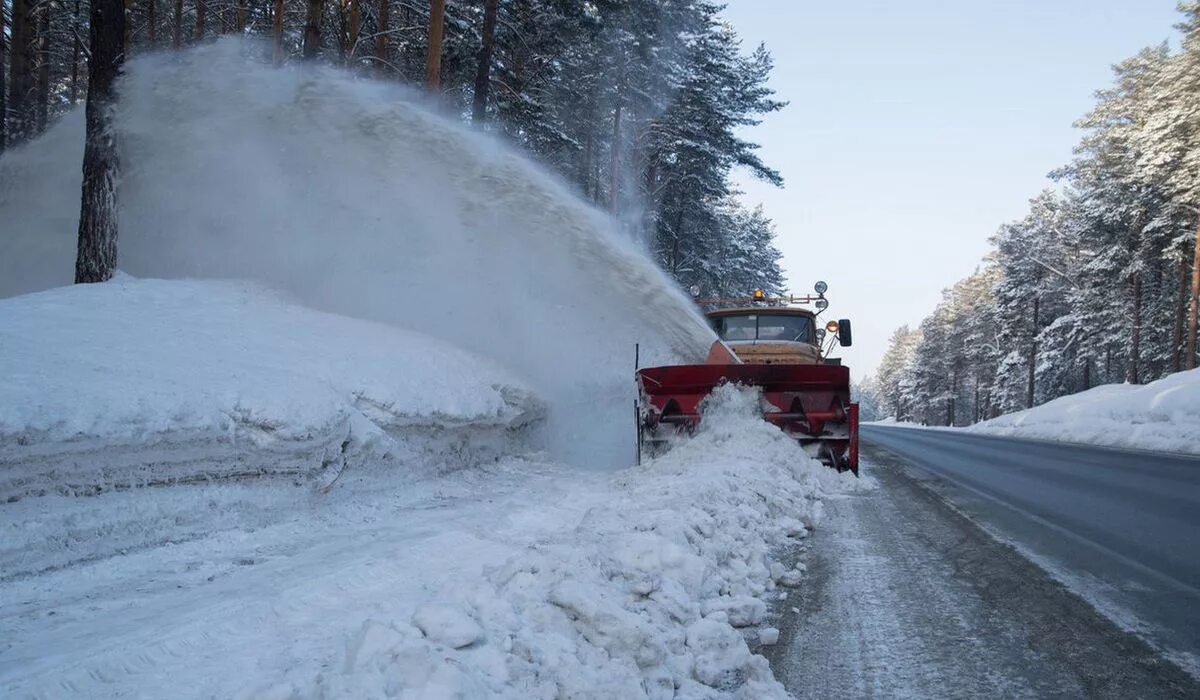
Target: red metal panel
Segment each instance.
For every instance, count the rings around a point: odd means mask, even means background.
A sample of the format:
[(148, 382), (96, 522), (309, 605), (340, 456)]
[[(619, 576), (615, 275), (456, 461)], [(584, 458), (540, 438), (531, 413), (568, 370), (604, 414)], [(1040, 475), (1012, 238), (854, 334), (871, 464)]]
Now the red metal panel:
[(638, 371), (639, 380), (646, 394), (702, 392), (706, 394), (714, 387), (725, 381), (763, 387), (767, 392), (802, 392), (806, 394), (823, 390), (841, 393), (847, 391), (849, 386), (849, 371), (847, 367), (828, 365), (725, 365), (706, 364), (702, 365), (684, 365), (644, 368)]
[(850, 405), (849, 410), (849, 468), (855, 475), (859, 475), (859, 405), (856, 403)]

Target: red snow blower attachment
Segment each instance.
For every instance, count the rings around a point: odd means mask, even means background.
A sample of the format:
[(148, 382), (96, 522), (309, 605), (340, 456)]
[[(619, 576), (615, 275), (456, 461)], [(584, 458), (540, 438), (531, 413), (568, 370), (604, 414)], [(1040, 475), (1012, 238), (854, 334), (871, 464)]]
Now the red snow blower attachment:
[[(639, 459), (643, 450), (654, 454), (666, 448), (672, 440), (692, 433), (700, 420), (700, 404), (719, 384), (730, 383), (761, 388), (762, 417), (798, 441), (810, 455), (839, 471), (858, 473), (858, 407), (850, 399), (849, 370), (838, 361), (825, 356), (835, 341), (844, 347), (851, 344), (851, 329), (849, 320), (831, 321), (823, 328), (816, 328), (816, 317), (827, 305), (824, 295), (827, 286), (823, 282), (817, 284), (818, 297), (768, 298), (759, 291), (747, 299), (698, 299), (720, 339), (714, 343), (705, 364), (644, 368), (636, 371), (640, 394), (637, 414)], [(819, 311), (815, 314), (796, 305), (814, 303)], [(824, 353), (822, 345), (828, 335), (834, 336)]]

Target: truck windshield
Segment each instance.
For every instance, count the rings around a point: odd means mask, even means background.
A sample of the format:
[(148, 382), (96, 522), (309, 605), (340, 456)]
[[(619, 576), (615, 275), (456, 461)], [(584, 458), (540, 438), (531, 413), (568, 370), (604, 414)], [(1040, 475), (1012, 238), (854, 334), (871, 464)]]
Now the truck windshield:
[(713, 328), (721, 339), (727, 341), (750, 341), (754, 340), (811, 342), (812, 334), (812, 320), (806, 316), (799, 316), (772, 314), (748, 314), (716, 317), (712, 319)]

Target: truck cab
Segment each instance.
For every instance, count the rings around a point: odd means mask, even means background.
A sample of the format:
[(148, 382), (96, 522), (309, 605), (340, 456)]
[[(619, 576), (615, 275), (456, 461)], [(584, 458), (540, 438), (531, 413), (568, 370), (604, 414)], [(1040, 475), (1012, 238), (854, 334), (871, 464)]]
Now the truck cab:
[(813, 312), (807, 310), (783, 306), (750, 306), (710, 310), (706, 315), (719, 338), (746, 364), (821, 364), (820, 341)]

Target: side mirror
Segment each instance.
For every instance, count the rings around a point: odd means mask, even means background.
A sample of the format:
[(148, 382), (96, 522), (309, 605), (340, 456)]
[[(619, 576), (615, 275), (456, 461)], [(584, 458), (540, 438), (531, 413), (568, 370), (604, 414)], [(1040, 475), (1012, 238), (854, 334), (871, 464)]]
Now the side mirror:
[(852, 345), (852, 334), (851, 321), (848, 319), (840, 319), (838, 322), (838, 336), (839, 342), (842, 347), (848, 347)]

